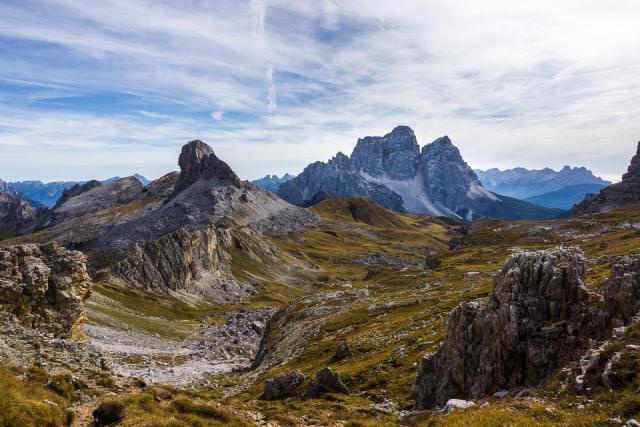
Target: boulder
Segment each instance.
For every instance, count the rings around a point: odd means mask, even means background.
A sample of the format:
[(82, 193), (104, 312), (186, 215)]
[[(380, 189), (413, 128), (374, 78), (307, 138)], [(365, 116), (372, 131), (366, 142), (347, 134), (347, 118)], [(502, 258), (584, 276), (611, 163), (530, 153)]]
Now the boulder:
[(274, 376), (266, 381), (264, 391), (261, 398), (265, 400), (276, 400), (291, 397), (296, 389), (304, 382), (307, 376), (298, 370)]
[(339, 373), (326, 366), (319, 371), (318, 371), (314, 380), (310, 381), (305, 391), (302, 396), (303, 400), (321, 397), (322, 394), (331, 392), (349, 395), (349, 391), (346, 385), (341, 381)]
[(334, 361), (339, 361), (351, 356), (351, 351), (347, 341), (343, 339), (337, 348), (335, 353), (332, 359)]

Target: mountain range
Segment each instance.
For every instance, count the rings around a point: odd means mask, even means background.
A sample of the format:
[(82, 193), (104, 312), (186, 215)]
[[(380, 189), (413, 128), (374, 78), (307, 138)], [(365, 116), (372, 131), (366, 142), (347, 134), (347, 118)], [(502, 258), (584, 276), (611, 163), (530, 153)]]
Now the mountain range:
[[(171, 172), (145, 185), (133, 176), (102, 182), (93, 180), (65, 189), (52, 208), (31, 210), (32, 204), (11, 194), (0, 181), (0, 224), (11, 226), (0, 231), (0, 361), (0, 389), (12, 392), (2, 403), (0, 425), (357, 425), (496, 425), (610, 425), (612, 420), (639, 417), (637, 391), (640, 384), (640, 343), (637, 314), (640, 310), (640, 257), (634, 249), (640, 245), (640, 146), (623, 179), (576, 207), (571, 219), (512, 221), (483, 218), (470, 225), (459, 219), (404, 213), (389, 209), (364, 196), (345, 196), (322, 190), (306, 201), (311, 207), (298, 207), (241, 178), (206, 143), (194, 139), (183, 146), (178, 158), (179, 172)], [(389, 195), (406, 209), (407, 192), (395, 192), (399, 182), (418, 181), (438, 207), (470, 203), (479, 192), (487, 203), (508, 199), (484, 189), (446, 136), (416, 152), (411, 130), (400, 128), (392, 136), (364, 138), (350, 158), (341, 154), (341, 184)], [(490, 204), (494, 212), (518, 205)]]
[(600, 192), (598, 191), (612, 183), (593, 175), (591, 171), (583, 167), (573, 167), (565, 166), (559, 172), (549, 168), (538, 170), (530, 170), (522, 167), (504, 170), (493, 168), (485, 171), (476, 169), (475, 171), (481, 183), (490, 191), (527, 201), (543, 206), (568, 210), (575, 204), (583, 200), (586, 194)]
[[(64, 190), (72, 187), (78, 184), (82, 184), (86, 181), (59, 181), (43, 183), (42, 181), (27, 181), (5, 182), (0, 180), (3, 184), (0, 184), (0, 191), (9, 192), (29, 201), (39, 203), (47, 207), (53, 207), (61, 196)], [(144, 185), (148, 184), (150, 180), (136, 172), (133, 176)], [(118, 175), (99, 182), (106, 184), (121, 179)], [(4, 190), (2, 187), (4, 185)]]
[(489, 191), (480, 182), (476, 174), (463, 159), (459, 151), (447, 136), (441, 137), (421, 148), (412, 129), (406, 126), (398, 126), (383, 137), (366, 137), (358, 140), (350, 157), (340, 152), (327, 162), (315, 162), (306, 167), (302, 173), (282, 184), (276, 193), (289, 202), (298, 205), (306, 205), (319, 191), (344, 196), (365, 195), (383, 206), (399, 212), (408, 212), (444, 216), (471, 221), (482, 216), (510, 219), (545, 219), (563, 216), (564, 211), (546, 208)]
[(295, 176), (285, 173), (281, 178), (276, 175), (266, 175), (265, 177), (251, 181), (253, 184), (258, 186), (266, 190), (276, 193), (282, 184), (294, 178)]

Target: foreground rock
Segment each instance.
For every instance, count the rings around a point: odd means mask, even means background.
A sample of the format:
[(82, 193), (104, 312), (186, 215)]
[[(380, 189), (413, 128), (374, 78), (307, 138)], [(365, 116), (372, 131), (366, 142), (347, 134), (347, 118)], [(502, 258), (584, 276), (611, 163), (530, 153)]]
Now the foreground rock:
[(583, 283), (584, 271), (584, 254), (577, 248), (555, 248), (557, 249), (515, 253), (509, 258), (495, 280), (494, 289), (486, 306), (476, 302), (463, 303), (450, 313), (447, 336), (437, 353), (426, 355), (419, 365), (417, 377), (412, 389), (418, 408), (430, 408), (436, 405), (442, 406), (451, 398), (476, 398), (520, 385), (537, 383), (553, 369), (561, 365), (589, 343), (582, 326), (587, 326), (588, 295)]
[(52, 333), (56, 336), (66, 338), (78, 338), (83, 336), (82, 327), (85, 316), (83, 302), (90, 294), (91, 283), (85, 266), (86, 258), (81, 252), (69, 251), (54, 243), (40, 245), (34, 244), (27, 244), (9, 247), (0, 251), (0, 305), (2, 310), (13, 316), (25, 327), (38, 329)]
[(571, 212), (573, 216), (583, 216), (583, 215), (609, 211), (613, 209), (629, 206), (635, 206), (640, 205), (640, 141), (636, 153), (633, 157), (627, 171), (623, 176), (621, 181), (603, 189), (595, 196), (586, 199), (572, 208)]
[(296, 389), (303, 383), (307, 376), (298, 370), (278, 375), (266, 381), (264, 392), (261, 399), (268, 400), (276, 400), (291, 397)]

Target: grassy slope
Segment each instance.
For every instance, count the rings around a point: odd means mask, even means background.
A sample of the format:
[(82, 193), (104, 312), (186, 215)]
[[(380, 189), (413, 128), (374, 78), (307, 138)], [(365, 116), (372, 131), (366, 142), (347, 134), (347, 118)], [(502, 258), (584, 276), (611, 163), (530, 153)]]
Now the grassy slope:
[[(426, 351), (432, 351), (446, 333), (446, 313), (462, 301), (486, 297), (492, 286), (492, 274), (499, 269), (513, 247), (540, 248), (564, 244), (579, 245), (592, 260), (600, 256), (624, 255), (640, 249), (640, 230), (633, 224), (640, 223), (640, 209), (626, 209), (583, 220), (566, 219), (543, 222), (485, 220), (473, 225), (465, 248), (457, 253), (448, 251), (447, 244), (457, 227), (449, 221), (412, 215), (403, 215), (367, 205), (368, 201), (327, 200), (311, 209), (325, 219), (302, 236), (283, 237), (272, 241), (279, 249), (279, 260), (286, 265), (293, 258), (317, 269), (301, 270), (297, 281), (282, 283), (276, 274), (262, 283), (260, 291), (248, 302), (250, 306), (291, 304), (312, 292), (331, 293), (341, 289), (346, 282), (354, 289), (366, 289), (369, 296), (364, 300), (335, 301), (336, 314), (321, 320), (318, 334), (309, 342), (303, 344), (303, 351), (298, 357), (260, 377), (257, 382), (238, 395), (225, 397), (225, 387), (235, 387), (246, 379), (231, 376), (217, 389), (206, 390), (187, 396), (198, 404), (213, 400), (223, 403), (233, 416), (243, 417), (250, 413), (261, 413), (268, 419), (284, 425), (314, 422), (324, 425), (392, 425), (398, 423), (396, 417), (372, 407), (372, 401), (381, 402), (389, 399), (406, 408), (411, 406), (410, 387), (415, 375), (415, 364)], [(633, 375), (615, 391), (596, 389), (589, 399), (572, 394), (565, 377), (559, 373), (535, 393), (538, 400), (518, 399), (488, 400), (489, 406), (445, 415), (420, 414), (403, 424), (427, 423), (437, 425), (608, 425), (610, 417), (621, 415), (630, 417), (640, 415), (640, 405), (635, 393), (640, 383)], [(96, 288), (96, 292), (109, 297), (125, 308), (121, 312), (136, 311), (138, 319), (122, 314), (122, 320), (149, 332), (158, 332), (153, 323), (154, 317), (195, 327), (198, 317), (207, 316), (220, 320), (225, 312), (239, 307), (204, 304), (193, 308), (172, 298), (121, 288), (104, 283)], [(326, 365), (334, 366), (354, 393), (350, 396), (336, 396), (303, 402), (296, 398), (278, 402), (257, 401), (266, 379), (280, 372), (298, 368), (311, 375)], [(147, 402), (150, 389), (120, 398), (129, 410), (125, 411), (125, 425), (145, 425), (143, 419), (164, 420), (182, 416), (171, 399), (161, 404)], [(443, 265), (434, 271), (367, 266), (360, 262), (363, 256), (377, 253), (421, 263), (426, 247), (440, 252)], [(240, 253), (232, 253), (234, 274), (243, 280), (270, 273)], [(586, 284), (592, 292), (599, 289), (610, 268), (609, 263), (590, 263)], [(344, 338), (351, 344), (353, 356), (338, 362), (330, 361), (336, 348)], [(633, 354), (624, 362), (637, 371)], [(305, 305), (295, 304), (295, 310), (303, 310)], [(628, 342), (640, 342), (631, 334)], [(372, 269), (376, 273), (365, 280)]]

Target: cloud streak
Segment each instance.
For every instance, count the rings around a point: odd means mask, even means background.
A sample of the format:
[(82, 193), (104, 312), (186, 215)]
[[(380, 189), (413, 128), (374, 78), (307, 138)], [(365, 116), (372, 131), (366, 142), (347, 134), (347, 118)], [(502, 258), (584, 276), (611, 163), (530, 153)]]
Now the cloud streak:
[[(206, 139), (247, 179), (270, 173), (298, 172), (310, 161), (328, 158), (339, 150), (349, 152), (359, 136), (387, 133), (396, 124), (412, 125), (422, 145), (444, 134), (450, 135), (472, 167), (560, 167), (564, 164), (583, 165), (608, 178), (619, 179), (640, 137), (640, 34), (637, 30), (640, 3), (624, 0), (609, 4), (590, 0), (542, 1), (526, 4), (497, 0), (474, 4), (460, 0), (446, 2), (417, 0), (398, 3), (368, 0), (301, 2), (282, 0), (218, 1), (197, 3), (111, 0), (90, 4), (70, 0), (6, 1), (0, 5), (0, 178), (82, 179), (140, 171), (155, 176), (174, 168), (179, 145), (192, 138)], [(122, 152), (136, 152), (124, 160)]]

